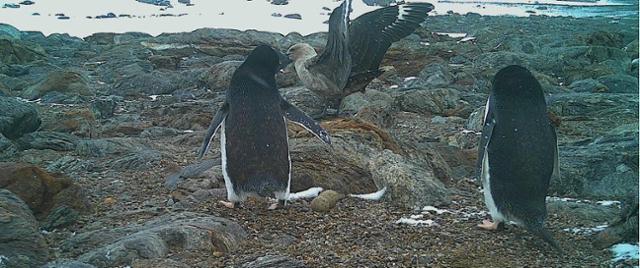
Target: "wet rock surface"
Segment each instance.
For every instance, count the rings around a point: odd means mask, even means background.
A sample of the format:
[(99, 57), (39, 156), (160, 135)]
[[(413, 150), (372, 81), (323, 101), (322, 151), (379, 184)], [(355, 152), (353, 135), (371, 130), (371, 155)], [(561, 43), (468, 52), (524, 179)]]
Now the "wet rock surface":
[[(42, 245), (28, 261), (37, 267), (47, 262), (54, 267), (299, 267), (372, 266), (435, 267), (578, 267), (603, 266), (611, 257), (602, 247), (637, 236), (637, 213), (626, 207), (599, 205), (596, 200), (621, 200), (638, 194), (638, 98), (637, 59), (637, 18), (558, 18), (539, 16), (524, 18), (451, 15), (430, 17), (424, 27), (392, 46), (381, 64), (386, 71), (365, 90), (344, 98), (337, 117), (318, 96), (300, 85), (290, 67), (276, 77), (283, 97), (317, 120), (331, 134), (333, 143), (330, 147), (296, 124), (288, 124), (292, 167), (291, 190), (295, 192), (321, 186), (330, 197), (322, 202), (308, 198), (289, 202), (285, 208), (267, 212), (265, 200), (251, 199), (240, 208), (230, 210), (217, 202), (226, 199), (217, 136), (204, 160), (195, 160), (205, 132), (216, 110), (222, 104), (231, 73), (257, 44), (270, 44), (283, 51), (296, 42), (306, 42), (321, 51), (327, 34), (300, 35), (216, 29), (153, 36), (139, 33), (101, 33), (81, 39), (62, 34), (43, 35), (0, 26), (0, 160), (0, 186), (16, 193), (32, 211), (25, 215), (32, 245)], [(552, 181), (549, 195), (591, 200), (587, 203), (550, 201), (547, 224), (565, 252), (561, 256), (517, 226), (498, 233), (483, 232), (474, 226), (488, 217), (474, 175), (477, 145), (485, 103), (493, 75), (502, 67), (516, 63), (530, 68), (545, 90), (558, 133), (561, 176)], [(351, 198), (347, 195), (370, 193), (387, 186), (387, 193), (378, 201)], [(573, 232), (574, 228), (592, 228), (608, 225), (608, 231)], [(423, 222), (414, 226), (395, 223), (402, 218)], [(438, 33), (466, 33), (466, 38)], [(391, 1), (368, 1), (382, 6)]]

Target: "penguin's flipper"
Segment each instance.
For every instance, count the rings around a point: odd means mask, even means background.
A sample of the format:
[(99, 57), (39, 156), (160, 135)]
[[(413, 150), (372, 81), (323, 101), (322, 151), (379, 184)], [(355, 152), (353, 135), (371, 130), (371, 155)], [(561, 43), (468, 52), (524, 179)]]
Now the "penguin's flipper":
[(213, 118), (207, 131), (207, 133), (203, 141), (201, 149), (198, 155), (198, 159), (201, 159), (208, 150), (211, 141), (227, 116), (229, 109), (229, 105), (225, 102), (217, 112)]
[(282, 111), (285, 117), (289, 120), (303, 127), (307, 130), (312, 133), (321, 140), (327, 144), (331, 144), (330, 136), (317, 122), (308, 116), (303, 112), (291, 104), (286, 101), (287, 100), (282, 99), (281, 106)]
[(478, 158), (476, 164), (476, 179), (481, 182), (482, 174), (482, 167), (486, 149), (490, 141), (494, 127), (495, 127), (496, 123), (493, 113), (493, 98), (494, 97), (490, 96), (487, 101), (485, 108), (485, 113), (483, 121), (483, 127), (478, 147)]
[(554, 158), (554, 166), (552, 176), (552, 178), (558, 179), (560, 178), (559, 163), (559, 155), (557, 137), (556, 131), (554, 126), (552, 124), (550, 127), (552, 132), (553, 142), (555, 143)]

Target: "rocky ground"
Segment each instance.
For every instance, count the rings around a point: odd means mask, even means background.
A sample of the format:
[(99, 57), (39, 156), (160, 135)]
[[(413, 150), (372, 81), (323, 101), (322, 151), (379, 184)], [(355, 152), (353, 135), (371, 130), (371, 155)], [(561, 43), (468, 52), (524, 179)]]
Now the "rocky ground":
[[(332, 134), (333, 147), (326, 146), (299, 127), (290, 124), (294, 192), (317, 186), (326, 189), (317, 199), (295, 200), (285, 210), (267, 211), (265, 202), (253, 199), (240, 209), (230, 211), (216, 202), (225, 198), (217, 141), (203, 162), (195, 157), (214, 111), (221, 103), (232, 72), (254, 46), (263, 42), (283, 50), (302, 40), (320, 49), (324, 44), (324, 33), (306, 36), (247, 31), (201, 29), (190, 33), (149, 36), (141, 33), (92, 35), (83, 40), (58, 33), (46, 37), (37, 32), (20, 32), (10, 26), (0, 25), (0, 185), (0, 246), (0, 267), (106, 267), (390, 267), (627, 267), (635, 261), (613, 261), (608, 248), (618, 242), (638, 243), (638, 18), (617, 18), (485, 17), (471, 14), (431, 17), (419, 31), (393, 46), (383, 62), (387, 72), (369, 85), (366, 92), (354, 94), (343, 100), (340, 117), (333, 117), (313, 93), (300, 86), (291, 69), (277, 78), (283, 96), (319, 121)], [(558, 127), (562, 178), (553, 180), (549, 195), (568, 198), (550, 198), (548, 226), (565, 252), (559, 253), (514, 225), (499, 233), (483, 232), (474, 226), (487, 216), (477, 182), (473, 178), (479, 127), (491, 79), (499, 69), (512, 63), (530, 67), (548, 94), (549, 109)], [(360, 200), (344, 195), (373, 192), (385, 186), (389, 189), (381, 201)]]

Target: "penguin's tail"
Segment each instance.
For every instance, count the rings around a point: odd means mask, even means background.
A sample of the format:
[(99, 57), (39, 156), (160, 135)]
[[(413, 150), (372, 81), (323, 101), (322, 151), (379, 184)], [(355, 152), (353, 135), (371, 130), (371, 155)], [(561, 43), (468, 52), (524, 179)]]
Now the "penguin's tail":
[(544, 224), (535, 224), (533, 225), (529, 225), (528, 224), (527, 229), (536, 236), (541, 238), (542, 239), (547, 243), (550, 245), (560, 253), (562, 254), (563, 252), (559, 245), (552, 235), (543, 225)]

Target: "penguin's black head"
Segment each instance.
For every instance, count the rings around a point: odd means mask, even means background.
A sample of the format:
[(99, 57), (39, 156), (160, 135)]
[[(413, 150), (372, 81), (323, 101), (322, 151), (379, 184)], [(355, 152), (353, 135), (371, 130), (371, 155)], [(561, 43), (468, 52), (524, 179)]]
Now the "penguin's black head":
[(254, 70), (254, 71), (265, 72), (266, 75), (274, 75), (277, 73), (279, 65), (279, 56), (276, 51), (269, 46), (265, 45), (259, 45), (249, 54), (242, 66), (243, 67)]
[(510, 65), (500, 70), (495, 76), (493, 80), (493, 92), (499, 95), (521, 95), (519, 96), (537, 95), (542, 93), (540, 85), (536, 79), (529, 70), (521, 66), (515, 65)]

